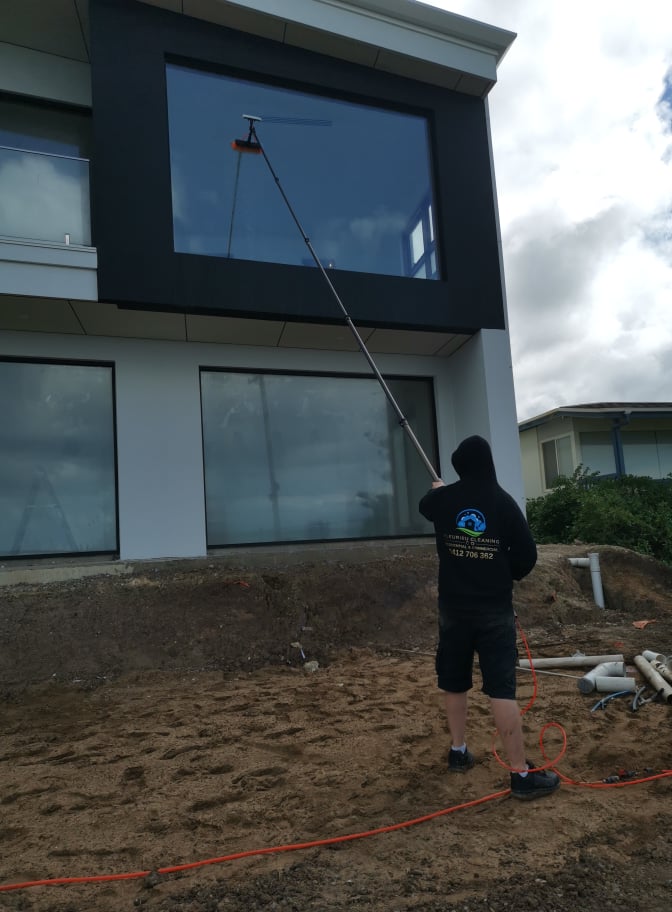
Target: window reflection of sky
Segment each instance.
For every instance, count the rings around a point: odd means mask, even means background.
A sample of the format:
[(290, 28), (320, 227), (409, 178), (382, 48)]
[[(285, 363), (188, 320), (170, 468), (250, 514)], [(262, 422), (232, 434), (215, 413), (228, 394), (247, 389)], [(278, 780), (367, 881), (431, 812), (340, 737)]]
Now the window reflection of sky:
[[(201, 373), (208, 546), (253, 542), (372, 537), (427, 533), (427, 527), (416, 506), (428, 485), (426, 472), (414, 448), (410, 447), (376, 379), (296, 375), (268, 375), (206, 371)], [(433, 454), (433, 413), (430, 381), (391, 379), (390, 385), (419, 437)]]
[(112, 371), (109, 367), (8, 362), (0, 362), (0, 409), (4, 419), (0, 427), (0, 451), (3, 455), (0, 479), (0, 555), (100, 551), (114, 551), (116, 547), (116, 503)]
[(257, 126), (260, 139), (288, 197), (319, 258), (333, 262), (336, 268), (393, 275), (405, 275), (404, 245), (409, 243), (410, 220), (430, 191), (430, 170), (426, 119), (419, 117), (170, 65), (167, 71), (175, 250), (181, 252), (300, 265), (306, 261), (307, 249), (262, 157), (238, 154), (231, 149), (231, 141), (247, 136), (246, 112), (268, 118)]
[(87, 245), (91, 243), (88, 163), (90, 122), (89, 115), (17, 100), (0, 99), (0, 236), (34, 239), (64, 243), (67, 235), (69, 243)]

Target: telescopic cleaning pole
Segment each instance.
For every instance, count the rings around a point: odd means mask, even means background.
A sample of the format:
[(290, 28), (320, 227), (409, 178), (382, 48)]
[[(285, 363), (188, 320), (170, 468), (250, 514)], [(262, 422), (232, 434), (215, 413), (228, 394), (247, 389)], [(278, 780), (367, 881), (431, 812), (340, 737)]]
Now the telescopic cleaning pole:
[(252, 115), (243, 115), (243, 119), (248, 121), (249, 131), (246, 139), (237, 139), (232, 142), (232, 148), (240, 153), (254, 153), (262, 155), (288, 209), (315, 263), (327, 284), (345, 319), (346, 323), (354, 336), (359, 347), (369, 364), (398, 420), (399, 424), (406, 433), (421, 458), (433, 481), (441, 480), (424, 451), (366, 346), (361, 336), (348, 313), (327, 272), (323, 266), (301, 224), (258, 137), (255, 126), (262, 118)]

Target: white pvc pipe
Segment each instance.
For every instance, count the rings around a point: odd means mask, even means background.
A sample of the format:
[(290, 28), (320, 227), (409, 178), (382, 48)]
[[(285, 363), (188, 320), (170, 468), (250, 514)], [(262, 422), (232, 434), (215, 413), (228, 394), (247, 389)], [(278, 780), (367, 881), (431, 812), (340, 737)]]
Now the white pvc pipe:
[(663, 654), (655, 652), (651, 650), (644, 650), (641, 654), (647, 661), (651, 662), (656, 661), (661, 663), (666, 664), (668, 660)]
[(590, 553), (589, 556), (591, 576), (594, 598), (598, 607), (603, 608), (605, 607), (601, 576), (598, 553)]
[(577, 681), (579, 689), (582, 693), (589, 693), (596, 689), (596, 678), (613, 678), (624, 679), (626, 670), (624, 662), (606, 662), (597, 665), (590, 671)]
[(635, 692), (636, 688), (636, 682), (634, 678), (627, 677), (607, 676), (597, 676), (594, 680), (594, 690), (600, 693), (629, 692)]
[(591, 552), (587, 558), (569, 558), (569, 563), (573, 566), (590, 568), (594, 600), (597, 606), (603, 609), (605, 606), (599, 562), (599, 554), (595, 552)]
[[(616, 654), (614, 655), (605, 655), (589, 656), (579, 655), (567, 657), (548, 657), (533, 659), (532, 664), (536, 668), (555, 668), (570, 667), (577, 668), (586, 667), (591, 668), (599, 664), (607, 662), (623, 662), (624, 658), (623, 654)], [(520, 659), (518, 664), (522, 668), (531, 668), (531, 662), (527, 659)]]

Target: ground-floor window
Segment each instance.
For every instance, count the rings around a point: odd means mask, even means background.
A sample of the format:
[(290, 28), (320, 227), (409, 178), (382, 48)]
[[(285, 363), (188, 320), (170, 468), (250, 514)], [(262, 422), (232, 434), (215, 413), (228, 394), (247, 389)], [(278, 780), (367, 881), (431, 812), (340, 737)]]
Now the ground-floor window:
[(579, 436), (582, 468), (591, 473), (595, 472), (601, 475), (614, 475), (616, 471), (616, 462), (614, 450), (614, 444), (611, 431), (603, 431), (581, 432)]
[(568, 435), (542, 442), (542, 451), (545, 487), (550, 488), (559, 476), (570, 477), (573, 471), (573, 466), (571, 442), (571, 437)]
[(117, 552), (117, 527), (113, 372), (110, 365), (101, 365), (2, 360), (0, 367), (0, 555), (6, 557)]
[(672, 471), (672, 430), (644, 431), (622, 430), (622, 442), (625, 468), (625, 472), (630, 475), (647, 476), (657, 479), (666, 478)]
[[(250, 543), (392, 537), (431, 533), (431, 528), (418, 512), (418, 501), (432, 484), (426, 468), (402, 429), (376, 378), (349, 376), (237, 372), (201, 370), (201, 382), (208, 547)], [(431, 462), (438, 466), (432, 380), (399, 377), (386, 382)]]

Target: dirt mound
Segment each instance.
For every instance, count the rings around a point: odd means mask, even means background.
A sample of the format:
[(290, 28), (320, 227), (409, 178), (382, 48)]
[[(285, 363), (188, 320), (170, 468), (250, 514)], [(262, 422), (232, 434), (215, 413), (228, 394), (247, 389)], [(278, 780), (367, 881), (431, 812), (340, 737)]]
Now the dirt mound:
[(427, 646), (434, 638), (436, 561), (428, 551), (422, 556), (397, 554), (392, 558), (361, 563), (305, 563), (283, 569), (238, 567), (234, 569), (216, 560), (144, 565), (130, 577), (101, 576), (39, 586), (22, 585), (5, 590), (0, 615), (0, 681), (5, 687), (48, 679), (88, 681), (109, 680), (132, 671), (168, 670), (173, 672), (253, 670), (269, 666), (302, 666), (306, 656), (325, 664), (343, 647)]
[[(519, 674), (519, 697), (531, 758), (552, 760), (565, 780), (558, 794), (532, 805), (509, 798), (507, 770), (497, 761), (488, 700), (476, 687), (470, 709), (469, 744), (478, 761), (468, 776), (450, 776), (446, 769), (447, 735), (434, 673), (436, 559), (429, 551), (357, 563), (307, 563), (290, 567), (232, 567), (216, 560), (139, 567), (131, 577), (98, 577), (57, 584), (16, 586), (2, 591), (0, 787), (0, 909), (25, 912), (204, 912), (318, 909), (322, 912), (511, 912), (631, 911), (668, 912), (672, 898), (672, 841), (667, 810), (672, 786), (669, 738), (672, 706), (653, 699), (634, 712), (628, 696), (597, 707), (597, 695), (579, 693), (576, 676)], [(672, 655), (672, 570), (623, 549), (543, 546), (534, 573), (515, 588), (516, 608), (533, 656), (623, 652), (628, 663), (645, 648)], [(567, 558), (584, 556), (599, 551), (607, 609), (595, 608), (589, 571), (571, 567)], [(33, 884), (44, 879), (103, 876), (106, 880), (62, 886)], [(622, 771), (634, 774), (610, 786), (600, 781)]]
[[(297, 564), (286, 569), (235, 567), (214, 560), (141, 565), (131, 577), (101, 576), (45, 585), (23, 585), (4, 589), (0, 611), (0, 686), (8, 688), (51, 679), (95, 683), (135, 671), (163, 670), (176, 672), (253, 670), (274, 665), (301, 667), (306, 657), (327, 665), (343, 647), (433, 649), (436, 636), (436, 557), (428, 551), (357, 563), (335, 562)], [(532, 631), (547, 634), (573, 624), (602, 623), (615, 617), (650, 618), (669, 609), (672, 569), (625, 549), (599, 547), (607, 614), (594, 606), (589, 570), (571, 567), (567, 557), (584, 557), (592, 548), (584, 546), (540, 546), (538, 563), (530, 577), (515, 586), (514, 603), (522, 623)]]

